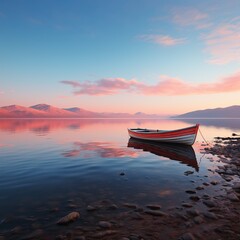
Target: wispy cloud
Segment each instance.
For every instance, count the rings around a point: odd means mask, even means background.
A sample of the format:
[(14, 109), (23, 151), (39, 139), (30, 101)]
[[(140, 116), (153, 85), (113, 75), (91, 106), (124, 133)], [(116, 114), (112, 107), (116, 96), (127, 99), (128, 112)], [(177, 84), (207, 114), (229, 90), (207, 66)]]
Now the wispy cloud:
[(178, 8), (173, 11), (172, 16), (173, 14), (172, 18), (174, 23), (183, 26), (193, 26), (199, 29), (207, 28), (211, 25), (208, 21), (208, 14), (206, 14), (206, 13), (194, 8), (190, 8), (184, 7), (186, 8)]
[(172, 46), (184, 43), (187, 40), (183, 38), (174, 38), (167, 35), (163, 35), (151, 34), (149, 35), (143, 35), (139, 36), (140, 39), (144, 41), (151, 42), (161, 45), (168, 46)]
[(71, 85), (74, 89), (74, 95), (108, 95), (119, 94), (125, 92), (137, 94), (166, 96), (167, 95), (171, 96), (174, 95), (189, 95), (210, 94), (232, 92), (240, 91), (240, 72), (239, 72), (231, 76), (223, 78), (218, 81), (210, 83), (192, 84), (184, 81), (178, 78), (174, 78), (167, 76), (161, 76), (159, 81), (154, 85), (148, 85), (144, 83), (140, 82), (136, 80), (129, 80), (121, 78), (117, 78), (103, 79), (93, 82), (87, 81), (83, 82), (69, 81), (61, 81), (61, 83)]
[(236, 61), (240, 61), (240, 19), (238, 18), (236, 19), (235, 19), (231, 22), (220, 25), (204, 36), (205, 43), (207, 47), (206, 48), (207, 52), (209, 52), (211, 56), (211, 58), (209, 62), (215, 64), (226, 64), (230, 62)]

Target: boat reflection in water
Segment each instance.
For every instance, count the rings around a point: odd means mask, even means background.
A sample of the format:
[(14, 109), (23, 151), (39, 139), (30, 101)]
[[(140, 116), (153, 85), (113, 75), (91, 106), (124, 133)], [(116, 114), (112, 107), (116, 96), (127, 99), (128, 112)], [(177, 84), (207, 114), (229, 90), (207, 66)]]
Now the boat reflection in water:
[(128, 143), (128, 147), (131, 147), (137, 149), (142, 149), (143, 151), (147, 151), (159, 156), (162, 156), (170, 159), (175, 160), (192, 167), (198, 172), (199, 168), (195, 153), (193, 148), (189, 145), (180, 144), (162, 143), (144, 140), (142, 140), (134, 138), (130, 138)]

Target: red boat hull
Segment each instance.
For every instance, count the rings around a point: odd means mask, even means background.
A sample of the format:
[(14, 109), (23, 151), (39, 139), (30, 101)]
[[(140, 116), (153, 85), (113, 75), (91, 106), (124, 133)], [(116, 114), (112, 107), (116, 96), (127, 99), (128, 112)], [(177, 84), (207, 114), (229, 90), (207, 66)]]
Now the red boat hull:
[(140, 128), (134, 129), (128, 129), (129, 136), (135, 138), (139, 139), (156, 141), (160, 142), (179, 143), (188, 145), (192, 145), (195, 141), (199, 127), (199, 124), (194, 125), (196, 126), (191, 126), (191, 127), (174, 130), (166, 130), (168, 131), (162, 130), (141, 129)]

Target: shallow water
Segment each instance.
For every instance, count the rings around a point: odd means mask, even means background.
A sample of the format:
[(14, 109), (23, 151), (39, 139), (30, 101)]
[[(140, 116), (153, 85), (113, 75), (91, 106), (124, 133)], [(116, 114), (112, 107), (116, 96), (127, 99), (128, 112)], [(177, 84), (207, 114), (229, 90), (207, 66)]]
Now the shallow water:
[[(171, 155), (175, 151), (161, 146), (154, 150), (146, 144), (130, 142), (127, 132), (127, 128), (132, 127), (167, 129), (183, 128), (199, 121), (201, 132), (207, 141), (212, 142), (215, 136), (230, 136), (234, 132), (240, 133), (240, 123), (238, 119), (204, 120), (191, 120), (187, 122), (180, 120), (144, 120), (90, 119), (44, 119), (32, 120), (28, 119), (20, 120), (14, 119), (12, 120), (0, 120), (0, 235), (6, 235), (15, 227), (20, 225), (24, 233), (33, 231), (36, 227), (48, 228), (52, 231), (59, 231), (49, 226), (67, 213), (76, 208), (84, 215), (86, 224), (94, 221), (86, 212), (86, 206), (105, 200), (119, 206), (124, 203), (132, 203), (142, 206), (151, 203), (160, 204), (164, 210), (178, 206), (190, 197), (184, 191), (197, 186), (205, 181), (209, 182), (213, 180), (221, 181), (219, 175), (211, 172), (217, 164), (214, 160), (214, 156), (204, 155), (202, 150), (205, 143), (202, 137), (199, 133), (192, 150), (186, 150), (184, 155)], [(208, 187), (204, 192), (212, 195), (220, 193), (221, 189)], [(58, 209), (57, 213), (49, 215), (52, 209)], [(188, 176), (185, 171), (193, 171)]]

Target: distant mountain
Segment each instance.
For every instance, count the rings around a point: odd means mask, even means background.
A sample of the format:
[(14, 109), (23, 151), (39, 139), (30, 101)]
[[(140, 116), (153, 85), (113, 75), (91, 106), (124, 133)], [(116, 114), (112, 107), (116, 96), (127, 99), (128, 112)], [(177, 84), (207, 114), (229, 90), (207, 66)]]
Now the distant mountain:
[(26, 107), (17, 105), (6, 106), (4, 107), (0, 107), (0, 118), (136, 118), (140, 119), (141, 118), (156, 118), (161, 116), (142, 113), (132, 114), (126, 113), (122, 113), (100, 112), (102, 113), (89, 111), (78, 107), (68, 108), (63, 109), (59, 108), (46, 104), (38, 104), (30, 107)]
[(73, 113), (78, 115), (79, 116), (86, 118), (91, 118), (100, 117), (100, 114), (95, 112), (89, 111), (81, 108), (75, 107), (71, 108), (66, 108), (65, 110)]
[(74, 113), (66, 110), (51, 106), (52, 105), (44, 104), (39, 104), (32, 106), (29, 108), (34, 109), (45, 113), (46, 116), (51, 117), (77, 117), (77, 114)]
[(9, 105), (11, 106), (7, 106), (0, 108), (0, 117), (20, 118), (35, 117), (43, 117), (44, 115), (44, 113), (35, 109), (32, 109), (30, 108), (17, 105)]
[(233, 106), (222, 108), (209, 109), (194, 111), (171, 117), (174, 118), (240, 118), (240, 106), (238, 105), (234, 105), (236, 106)]

